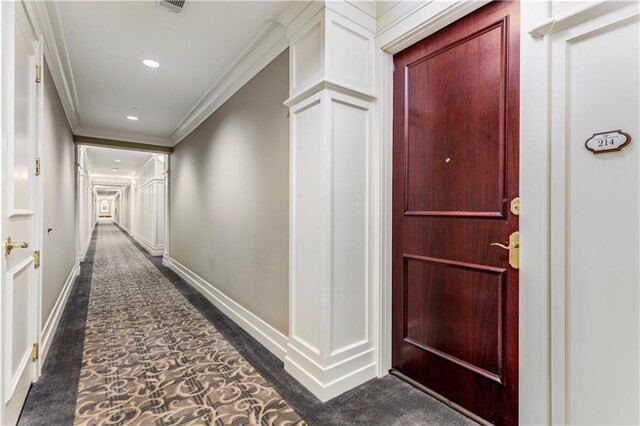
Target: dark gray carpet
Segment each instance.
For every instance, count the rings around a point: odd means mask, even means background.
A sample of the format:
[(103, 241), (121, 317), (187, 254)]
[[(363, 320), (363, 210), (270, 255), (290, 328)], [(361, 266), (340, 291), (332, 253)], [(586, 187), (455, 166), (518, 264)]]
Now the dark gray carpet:
[[(186, 283), (170, 269), (163, 266), (161, 257), (151, 256), (135, 242), (138, 247), (171, 282), (192, 305), (197, 308), (255, 369), (260, 373), (309, 425), (474, 425), (472, 421), (403, 381), (391, 375), (370, 381), (325, 403), (321, 402), (284, 371), (283, 363), (210, 303), (206, 298)], [(89, 296), (95, 240), (95, 234), (86, 260), (83, 264), (81, 276), (76, 280), (45, 364), (41, 378), (32, 388), (19, 423), (23, 425), (69, 425), (73, 423), (77, 389), (82, 357), (86, 313)]]

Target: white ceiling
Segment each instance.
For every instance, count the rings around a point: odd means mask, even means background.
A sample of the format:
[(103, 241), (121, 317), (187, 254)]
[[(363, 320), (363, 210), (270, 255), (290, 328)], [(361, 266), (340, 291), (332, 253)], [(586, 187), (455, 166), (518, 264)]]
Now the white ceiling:
[[(180, 16), (157, 7), (155, 1), (60, 1), (52, 6), (59, 21), (58, 33), (69, 59), (71, 89), (77, 93), (77, 107), (80, 124), (83, 128), (97, 129), (103, 133), (138, 135), (158, 144), (173, 145), (170, 138), (183, 120), (205, 95), (247, 50), (261, 40), (287, 6), (289, 1), (189, 1), (185, 16)], [(147, 68), (140, 62), (147, 57), (161, 63), (158, 69)], [(138, 121), (127, 121), (126, 115), (137, 115)]]
[[(89, 147), (88, 152), (93, 168), (93, 174), (102, 176), (125, 177), (132, 177), (134, 173), (152, 154), (144, 152), (106, 148), (94, 147)], [(111, 168), (118, 168), (119, 170), (115, 172)], [(121, 160), (117, 164), (116, 160)]]

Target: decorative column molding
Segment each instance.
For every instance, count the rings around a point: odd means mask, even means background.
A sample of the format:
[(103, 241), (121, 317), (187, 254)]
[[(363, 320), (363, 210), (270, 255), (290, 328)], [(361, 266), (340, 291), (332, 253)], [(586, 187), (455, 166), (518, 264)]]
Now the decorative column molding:
[(285, 358), (285, 369), (321, 400), (326, 401), (376, 376), (377, 370), (374, 338), (368, 238), (370, 222), (370, 189), (368, 183), (374, 95), (374, 17), (348, 2), (312, 2), (286, 25), (290, 42), (290, 97), (285, 103), (290, 109), (290, 286), (289, 341)]
[(139, 168), (134, 174), (131, 189), (135, 201), (132, 211), (133, 238), (151, 254), (157, 256), (164, 254), (165, 230), (165, 154), (153, 154)]
[(136, 178), (132, 177), (130, 180), (130, 208), (129, 210), (130, 236), (133, 237), (137, 231), (137, 193)]
[(165, 170), (163, 174), (164, 203), (164, 243), (163, 264), (168, 267), (168, 262), (170, 258), (170, 203), (170, 194), (169, 190), (170, 178), (170, 163), (171, 155), (166, 156)]

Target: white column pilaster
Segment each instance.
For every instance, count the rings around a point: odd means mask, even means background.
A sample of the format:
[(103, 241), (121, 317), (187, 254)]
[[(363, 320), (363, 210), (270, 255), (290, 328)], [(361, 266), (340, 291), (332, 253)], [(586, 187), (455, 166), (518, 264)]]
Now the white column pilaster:
[(284, 368), (320, 399), (326, 401), (376, 376), (377, 371), (372, 316), (372, 292), (369, 276), (369, 192), (368, 181), (374, 95), (374, 38), (375, 18), (348, 2), (312, 2), (286, 26), (290, 44), (290, 97), (285, 103), (290, 109), (290, 312), (289, 340)]
[(169, 188), (170, 180), (170, 158), (171, 158), (168, 154), (166, 157), (165, 169), (163, 175), (164, 201), (164, 241), (163, 264), (168, 267), (168, 262), (170, 258), (170, 212), (169, 208), (170, 198)]
[(137, 185), (137, 181), (135, 177), (131, 178), (130, 193), (130, 236), (134, 237), (138, 230), (138, 200)]

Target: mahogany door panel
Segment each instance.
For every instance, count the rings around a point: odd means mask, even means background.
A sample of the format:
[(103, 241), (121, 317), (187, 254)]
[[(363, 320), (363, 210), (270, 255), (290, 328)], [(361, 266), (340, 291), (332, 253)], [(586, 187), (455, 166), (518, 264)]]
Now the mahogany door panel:
[(508, 251), (489, 245), (495, 242), (506, 243), (511, 233), (518, 230), (518, 219), (509, 209), (510, 200), (518, 196), (519, 70), (519, 4), (514, 2), (493, 2), (394, 56), (394, 91), (393, 278), (393, 367), (493, 424), (516, 424), (518, 419), (518, 272), (508, 264)]

